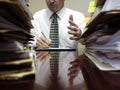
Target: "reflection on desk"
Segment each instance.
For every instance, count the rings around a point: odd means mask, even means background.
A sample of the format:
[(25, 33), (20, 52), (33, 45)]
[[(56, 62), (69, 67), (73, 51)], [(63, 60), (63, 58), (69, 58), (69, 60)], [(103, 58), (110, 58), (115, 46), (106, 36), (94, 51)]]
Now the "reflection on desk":
[[(35, 57), (35, 58), (34, 62), (36, 71), (35, 82), (35, 90), (82, 90), (84, 84), (84, 80), (80, 69), (79, 62), (76, 58), (76, 51), (50, 51), (50, 52), (48, 51), (38, 51), (34, 53)], [(59, 64), (58, 69), (59, 67), (58, 74), (58, 78), (56, 83), (52, 82), (51, 79), (51, 75), (50, 64), (49, 60), (50, 61), (52, 57), (53, 56), (51, 52), (57, 52), (59, 53)]]

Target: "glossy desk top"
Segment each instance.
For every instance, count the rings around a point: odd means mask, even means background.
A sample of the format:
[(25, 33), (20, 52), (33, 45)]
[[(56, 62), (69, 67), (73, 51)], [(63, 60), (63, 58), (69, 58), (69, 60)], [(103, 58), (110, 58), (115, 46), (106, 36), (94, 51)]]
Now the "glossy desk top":
[[(51, 51), (39, 51), (35, 52), (35, 56), (34, 61), (36, 73), (35, 76), (35, 87), (33, 87), (37, 90), (82, 90), (83, 87), (84, 89), (84, 81), (80, 68), (79, 64), (79, 60), (77, 59), (76, 58), (77, 54), (76, 56), (76, 51), (68, 50), (69, 51), (65, 50), (64, 51), (60, 50), (56, 51), (58, 50), (53, 51), (53, 50)], [(59, 53), (58, 68), (58, 72), (57, 81), (52, 80), (51, 78), (52, 76), (50, 68), (50, 61), (53, 55), (53, 52), (57, 52)]]
[[(76, 58), (77, 55), (75, 50), (52, 50), (50, 51), (46, 50), (38, 51), (40, 50), (36, 51), (35, 50), (34, 55), (33, 65), (35, 68), (35, 76), (29, 77), (26, 79), (20, 80), (16, 80), (0, 81), (0, 89), (3, 90), (87, 90), (85, 85), (81, 70), (80, 69), (79, 60), (77, 59)], [(50, 68), (50, 62), (51, 58), (56, 55), (54, 52), (60, 53), (59, 54), (58, 65), (58, 73), (56, 81), (55, 81), (52, 79), (51, 78), (52, 76)], [(53, 52), (54, 54), (53, 56)]]

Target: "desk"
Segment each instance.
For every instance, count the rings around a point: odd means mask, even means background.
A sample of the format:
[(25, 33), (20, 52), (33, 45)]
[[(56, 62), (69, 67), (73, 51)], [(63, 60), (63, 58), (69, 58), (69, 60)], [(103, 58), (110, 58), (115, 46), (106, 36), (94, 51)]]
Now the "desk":
[[(11, 81), (0, 81), (0, 89), (3, 90), (84, 90), (82, 89), (87, 90), (85, 86), (84, 79), (81, 72), (79, 64), (79, 60), (77, 59), (76, 58), (77, 54), (76, 51), (72, 50), (68, 50), (62, 51), (63, 50), (53, 51), (47, 51), (41, 50), (43, 51), (37, 51), (32, 54), (34, 54), (34, 58), (33, 63), (35, 67), (35, 80), (34, 77), (29, 78), (25, 80), (26, 79), (21, 80)], [(50, 69), (50, 65), (49, 61), (52, 56), (49, 52), (59, 52), (59, 66), (58, 79), (56, 83), (53, 83), (50, 78), (51, 74)]]
[(32, 78), (20, 80), (12, 80), (0, 81), (0, 90), (33, 90), (34, 81), (33, 76)]
[(85, 80), (86, 84), (88, 88), (88, 90), (120, 90), (120, 71), (103, 71), (98, 68), (86, 55), (83, 55), (80, 60), (81, 64), (80, 66)]
[[(61, 51), (63, 50), (60, 50), (56, 51), (58, 50), (53, 51), (53, 50), (49, 52), (50, 51), (43, 50), (41, 51), (39, 51), (35, 52), (35, 60), (34, 64), (35, 63), (36, 72), (35, 79), (36, 77), (35, 82), (35, 87), (36, 89), (34, 90), (81, 90), (79, 89), (83, 88), (84, 81), (80, 68), (78, 61), (76, 59), (76, 51), (69, 50), (67, 51), (68, 50)], [(52, 58), (53, 55), (51, 54), (50, 56), (50, 52), (58, 52), (59, 54), (59, 64), (58, 77), (58, 81), (55, 83), (52, 82), (50, 78), (51, 75), (50, 66), (49, 60), (50, 62), (50, 57)], [(74, 64), (70, 64), (70, 62), (74, 62)], [(73, 72), (70, 70), (74, 69), (74, 71)], [(77, 65), (74, 65), (75, 64)], [(69, 74), (71, 75), (68, 75)]]

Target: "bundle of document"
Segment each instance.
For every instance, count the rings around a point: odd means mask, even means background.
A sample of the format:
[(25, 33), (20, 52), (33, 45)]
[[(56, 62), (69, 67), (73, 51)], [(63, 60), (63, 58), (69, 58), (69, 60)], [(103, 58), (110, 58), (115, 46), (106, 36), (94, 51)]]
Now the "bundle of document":
[(22, 79), (23, 78), (30, 76), (34, 74), (34, 69), (32, 66), (33, 57), (29, 55), (29, 50), (27, 47), (26, 49), (29, 39), (30, 41), (33, 36), (30, 34), (30, 30), (32, 27), (31, 21), (32, 17), (31, 11), (30, 13), (28, 6), (29, 8), (29, 1), (27, 0), (0, 0), (0, 80)]
[(110, 10), (108, 11), (103, 11), (98, 14), (87, 26), (88, 29), (86, 31), (81, 37), (81, 43), (85, 45), (86, 47), (86, 52), (93, 57), (94, 57), (100, 62), (107, 65), (112, 67), (118, 70), (120, 70), (120, 10)]

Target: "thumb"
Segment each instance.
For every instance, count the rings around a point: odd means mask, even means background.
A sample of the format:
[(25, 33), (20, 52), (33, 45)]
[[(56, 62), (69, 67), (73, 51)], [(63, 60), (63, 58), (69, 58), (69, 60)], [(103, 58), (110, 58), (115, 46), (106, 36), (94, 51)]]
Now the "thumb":
[(70, 15), (69, 18), (69, 20), (73, 21), (73, 15)]
[(70, 26), (72, 26), (73, 19), (73, 15), (71, 15), (70, 14), (69, 19)]

